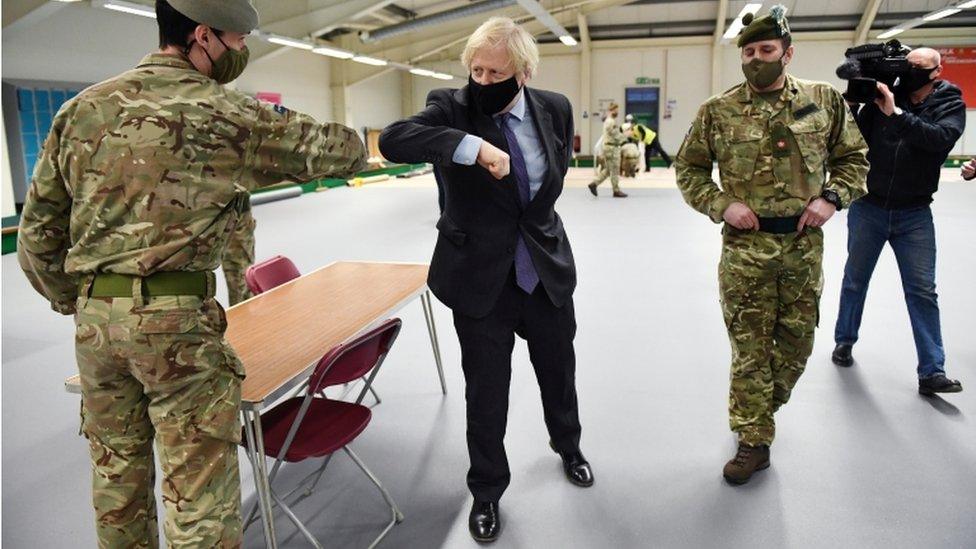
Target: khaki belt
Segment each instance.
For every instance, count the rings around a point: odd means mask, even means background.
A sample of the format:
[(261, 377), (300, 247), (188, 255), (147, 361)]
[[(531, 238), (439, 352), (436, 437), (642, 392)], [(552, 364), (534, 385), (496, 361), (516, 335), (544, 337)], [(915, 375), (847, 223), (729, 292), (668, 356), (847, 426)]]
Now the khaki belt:
[(145, 277), (108, 273), (91, 274), (83, 278), (79, 290), (79, 294), (91, 297), (133, 297), (136, 280), (141, 279), (142, 295), (148, 297), (183, 295), (189, 295), (207, 297), (213, 297), (215, 288), (215, 275), (209, 271), (184, 272), (174, 271), (172, 272), (159, 272)]

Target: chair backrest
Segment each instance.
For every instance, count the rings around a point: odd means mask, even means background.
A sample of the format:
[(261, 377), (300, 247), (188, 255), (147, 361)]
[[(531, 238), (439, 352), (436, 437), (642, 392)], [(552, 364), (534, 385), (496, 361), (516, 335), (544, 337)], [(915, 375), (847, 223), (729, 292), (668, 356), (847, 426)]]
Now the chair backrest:
[(313, 394), (328, 386), (346, 383), (361, 378), (375, 368), (379, 367), (391, 348), (399, 333), (402, 323), (398, 317), (385, 321), (379, 326), (345, 344), (341, 344), (333, 348), (320, 359), (309, 381), (308, 392)]
[(248, 287), (252, 293), (259, 294), (301, 276), (297, 268), (291, 260), (281, 255), (278, 255), (250, 266), (245, 273), (245, 279)]

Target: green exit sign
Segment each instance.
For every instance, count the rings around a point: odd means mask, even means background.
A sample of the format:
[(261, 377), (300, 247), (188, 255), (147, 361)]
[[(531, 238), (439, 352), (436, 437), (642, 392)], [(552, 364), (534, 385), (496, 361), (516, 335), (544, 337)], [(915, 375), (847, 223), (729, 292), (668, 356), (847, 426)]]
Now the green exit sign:
[(659, 85), (661, 81), (657, 78), (653, 78), (642, 76), (636, 78), (636, 85)]

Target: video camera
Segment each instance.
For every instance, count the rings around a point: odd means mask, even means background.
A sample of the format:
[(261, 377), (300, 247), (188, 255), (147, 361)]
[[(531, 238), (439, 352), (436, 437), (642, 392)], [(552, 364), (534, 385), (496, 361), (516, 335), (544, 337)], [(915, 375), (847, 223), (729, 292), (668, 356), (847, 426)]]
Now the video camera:
[(868, 44), (850, 48), (845, 51), (845, 60), (836, 70), (837, 77), (848, 81), (847, 91), (842, 95), (849, 101), (860, 103), (869, 103), (879, 96), (876, 83), (881, 82), (892, 88), (898, 78), (909, 74), (911, 67), (906, 56), (912, 49), (904, 46), (897, 40), (891, 40), (882, 44)]

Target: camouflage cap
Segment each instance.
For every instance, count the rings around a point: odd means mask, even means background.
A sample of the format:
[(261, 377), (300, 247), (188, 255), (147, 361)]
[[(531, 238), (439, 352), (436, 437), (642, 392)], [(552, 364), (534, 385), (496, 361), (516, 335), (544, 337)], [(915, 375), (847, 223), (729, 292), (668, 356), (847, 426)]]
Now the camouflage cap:
[(765, 40), (781, 38), (791, 35), (788, 22), (785, 16), (787, 10), (783, 5), (779, 4), (772, 7), (767, 15), (755, 19), (751, 12), (743, 16), (742, 21), (744, 27), (738, 37), (737, 44), (740, 48), (750, 43)]
[(168, 0), (169, 4), (177, 11), (194, 21), (208, 26), (218, 30), (248, 34), (258, 26), (258, 13), (250, 0)]

